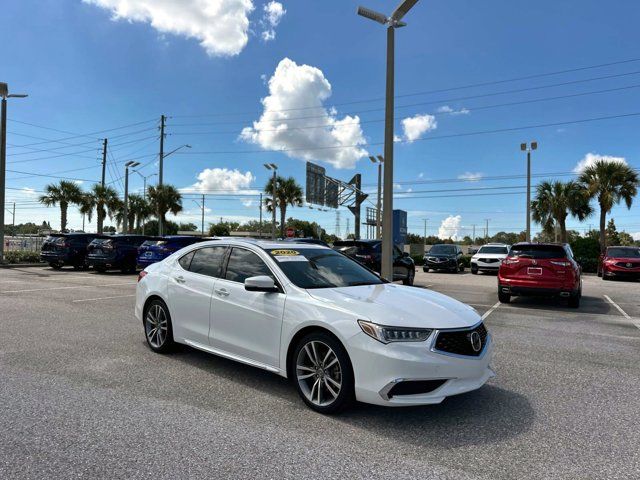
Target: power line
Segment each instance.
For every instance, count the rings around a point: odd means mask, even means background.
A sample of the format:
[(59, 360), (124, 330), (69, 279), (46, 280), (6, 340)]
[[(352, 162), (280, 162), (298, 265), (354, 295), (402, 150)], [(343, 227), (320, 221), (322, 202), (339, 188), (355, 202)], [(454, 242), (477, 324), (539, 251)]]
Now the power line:
[[(640, 61), (640, 58), (633, 58), (624, 60), (593, 65), (536, 74), (492, 81), (483, 82), (431, 90), (395, 95), (394, 98), (403, 98), (466, 89), (508, 83), (569, 73), (624, 64), (632, 63)], [(224, 113), (206, 114), (184, 115), (176, 115), (172, 117), (178, 118), (211, 117), (237, 115), (251, 115), (262, 112), (250, 111), (252, 112)], [(333, 103), (332, 106), (340, 106), (381, 101), (385, 101), (385, 97), (376, 97), (374, 98), (357, 100), (337, 103)], [(318, 108), (317, 104), (316, 106), (311, 106), (299, 107), (288, 109), (272, 110), (275, 112), (302, 110)]]
[[(67, 140), (75, 138), (85, 137), (89, 138), (93, 135), (114, 131), (144, 124), (151, 122), (156, 120), (148, 120), (125, 125), (107, 129), (99, 130), (92, 132), (84, 134), (80, 134), (76, 132), (67, 131), (23, 121), (12, 119), (10, 119), (11, 122), (25, 125), (66, 134), (73, 135), (72, 137), (56, 140), (51, 139), (52, 143), (60, 140)], [(99, 138), (93, 138), (96, 140), (102, 140)]]

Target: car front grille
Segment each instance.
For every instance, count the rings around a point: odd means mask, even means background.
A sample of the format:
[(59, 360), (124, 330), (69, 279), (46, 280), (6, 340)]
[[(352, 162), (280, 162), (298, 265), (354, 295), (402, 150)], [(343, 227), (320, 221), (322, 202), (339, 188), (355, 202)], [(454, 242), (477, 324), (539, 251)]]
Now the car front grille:
[[(478, 356), (483, 352), (487, 342), (488, 332), (483, 322), (476, 327), (464, 330), (448, 331), (441, 331), (438, 335), (435, 342), (434, 349), (441, 352), (459, 355), (470, 356)], [(473, 332), (477, 332), (480, 338), (480, 348), (475, 350), (471, 339)]]
[(636, 268), (640, 267), (640, 262), (618, 262), (617, 261), (616, 266), (624, 268)]
[(496, 263), (500, 261), (500, 259), (496, 258), (481, 258), (478, 260), (484, 263)]

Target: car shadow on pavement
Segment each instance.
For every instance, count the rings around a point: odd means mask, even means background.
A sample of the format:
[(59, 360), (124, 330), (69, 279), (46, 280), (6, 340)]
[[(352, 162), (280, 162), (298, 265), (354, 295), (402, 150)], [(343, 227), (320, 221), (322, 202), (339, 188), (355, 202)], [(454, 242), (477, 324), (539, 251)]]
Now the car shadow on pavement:
[(566, 299), (544, 297), (524, 296), (512, 297), (509, 306), (523, 309), (532, 310), (572, 312), (576, 312), (585, 314), (608, 315), (613, 312), (612, 306), (601, 297), (583, 295), (581, 299), (580, 307), (575, 309), (568, 307)]
[(339, 417), (340, 420), (361, 428), (372, 430), (375, 434), (408, 443), (414, 446), (448, 448), (500, 442), (528, 431), (534, 422), (535, 412), (530, 402), (524, 395), (492, 385), (486, 385), (478, 390), (446, 398), (441, 404), (417, 407), (402, 407), (396, 408), (359, 404)]

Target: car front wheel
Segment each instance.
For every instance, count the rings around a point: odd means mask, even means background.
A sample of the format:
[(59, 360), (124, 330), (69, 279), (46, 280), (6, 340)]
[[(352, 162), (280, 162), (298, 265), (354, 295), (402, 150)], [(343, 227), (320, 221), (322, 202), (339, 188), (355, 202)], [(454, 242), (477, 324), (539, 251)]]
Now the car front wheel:
[(156, 299), (151, 302), (145, 311), (144, 322), (145, 336), (148, 344), (152, 350), (158, 353), (166, 353), (172, 348), (174, 343), (173, 339), (171, 319), (167, 306), (163, 301)]
[(412, 286), (414, 283), (415, 273), (415, 269), (408, 269), (407, 273), (407, 277), (403, 280), (403, 284), (408, 286)]
[(325, 414), (337, 413), (351, 404), (354, 398), (354, 378), (350, 361), (347, 352), (339, 341), (329, 334), (322, 332), (317, 332), (307, 335), (299, 341), (292, 357), (294, 363), (290, 369), (298, 392), (305, 403), (315, 411)]
[(471, 273), (475, 275), (476, 274), (478, 274), (478, 267), (473, 265), (472, 263), (471, 268)]

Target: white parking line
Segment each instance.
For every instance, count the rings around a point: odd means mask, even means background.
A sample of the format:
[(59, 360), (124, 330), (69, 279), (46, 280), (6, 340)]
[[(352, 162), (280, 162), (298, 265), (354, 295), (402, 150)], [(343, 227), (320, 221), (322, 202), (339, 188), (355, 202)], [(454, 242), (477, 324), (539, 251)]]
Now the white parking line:
[(95, 298), (83, 299), (73, 300), (72, 303), (86, 302), (90, 301), (94, 301), (119, 298), (131, 297), (135, 297), (135, 293), (130, 295), (121, 295), (117, 296), (99, 297)]
[(625, 318), (629, 320), (639, 329), (640, 329), (640, 320), (635, 319), (630, 316), (616, 303), (607, 295), (603, 295), (606, 301), (616, 308), (623, 316)]
[(481, 319), (484, 320), (492, 313), (501, 305), (501, 302), (498, 302), (495, 304), (487, 311), (482, 315)]
[(61, 287), (46, 288), (30, 289), (26, 289), (7, 291), (0, 291), (0, 293), (23, 293), (43, 291), (58, 290), (70, 289), (89, 288), (103, 287), (116, 286), (122, 286), (135, 285), (135, 283), (115, 283), (111, 284), (85, 285), (80, 285)]

